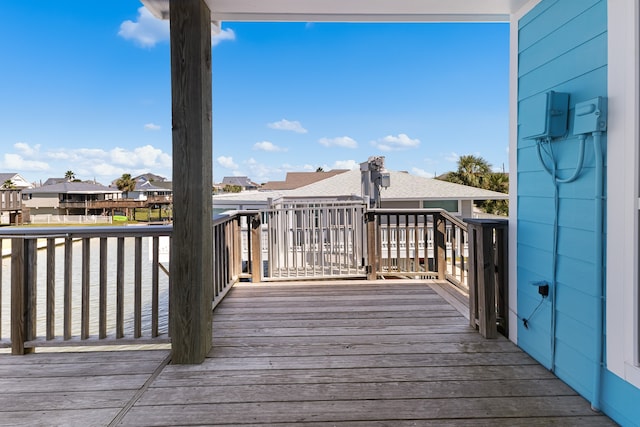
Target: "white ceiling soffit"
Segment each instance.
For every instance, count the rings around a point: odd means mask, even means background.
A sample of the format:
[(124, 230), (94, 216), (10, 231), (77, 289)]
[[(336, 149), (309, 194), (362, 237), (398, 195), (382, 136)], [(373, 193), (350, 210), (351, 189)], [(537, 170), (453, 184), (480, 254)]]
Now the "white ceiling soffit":
[[(350, 0), (205, 0), (212, 13), (212, 21), (283, 21), (316, 22), (326, 21), (337, 22), (465, 22), (508, 21), (510, 17), (530, 0)], [(157, 17), (164, 19), (169, 18), (169, 0), (140, 0)]]

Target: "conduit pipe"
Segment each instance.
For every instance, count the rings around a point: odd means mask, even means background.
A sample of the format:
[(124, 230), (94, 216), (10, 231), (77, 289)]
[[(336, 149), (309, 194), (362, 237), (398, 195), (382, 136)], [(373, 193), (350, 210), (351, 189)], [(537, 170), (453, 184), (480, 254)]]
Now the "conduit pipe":
[(604, 227), (604, 166), (602, 148), (602, 131), (597, 131), (592, 133), (593, 137), (595, 158), (595, 213), (594, 217), (595, 221), (594, 229), (595, 251), (594, 257), (596, 282), (596, 296), (597, 300), (596, 313), (596, 327), (595, 340), (596, 362), (594, 368), (594, 389), (591, 404), (592, 411), (600, 411), (601, 382), (602, 368), (604, 360), (603, 343), (604, 285), (603, 265)]
[[(595, 359), (593, 375), (593, 393), (591, 403), (592, 410), (600, 412), (600, 406), (602, 371), (604, 360), (603, 342), (604, 296), (604, 272), (603, 268), (604, 254), (604, 169), (602, 142), (603, 131), (597, 131), (592, 133), (594, 148), (595, 176), (594, 207), (594, 267), (596, 303), (595, 322)], [(555, 372), (555, 361), (556, 351), (555, 347), (556, 331), (556, 296), (558, 228), (559, 202), (558, 198), (559, 184), (574, 182), (580, 176), (583, 166), (585, 140), (587, 135), (581, 134), (579, 138), (580, 142), (578, 162), (573, 174), (565, 179), (557, 178), (556, 160), (551, 146), (547, 153), (551, 159), (551, 167), (547, 166), (542, 156), (541, 147), (543, 142), (551, 143), (547, 141), (538, 140), (537, 149), (538, 157), (544, 169), (552, 178), (555, 191), (555, 206), (553, 238), (552, 281), (551, 356), (551, 371)]]
[[(579, 148), (577, 164), (572, 175), (566, 178), (559, 178), (557, 175), (557, 163), (553, 149), (551, 139), (542, 140), (538, 140), (537, 147), (537, 154), (540, 162), (547, 173), (551, 176), (554, 187), (554, 211), (553, 234), (552, 259), (551, 298), (551, 320), (550, 343), (551, 355), (550, 370), (555, 373), (556, 344), (555, 346), (556, 334), (556, 309), (557, 287), (557, 268), (558, 246), (559, 188), (560, 184), (564, 184), (573, 182), (581, 175), (584, 163), (585, 144), (586, 136), (585, 134), (578, 135), (579, 141)], [(551, 160), (551, 167), (547, 166), (542, 156), (542, 144), (545, 143), (549, 145), (548, 151), (544, 150)]]

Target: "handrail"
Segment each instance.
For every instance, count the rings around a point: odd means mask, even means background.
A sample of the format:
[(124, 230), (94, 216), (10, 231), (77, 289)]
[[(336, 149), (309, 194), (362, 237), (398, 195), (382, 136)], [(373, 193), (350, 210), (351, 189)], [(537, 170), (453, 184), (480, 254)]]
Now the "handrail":
[[(168, 327), (170, 238), (173, 230), (172, 225), (145, 225), (141, 226), (52, 227), (15, 227), (0, 229), (0, 242), (10, 240), (11, 252), (11, 267), (4, 279), (10, 286), (11, 306), (10, 327), (0, 324), (0, 347), (11, 347), (13, 355), (31, 352), (35, 347), (50, 346), (158, 344), (171, 341)], [(238, 213), (213, 220), (214, 247), (212, 265), (216, 266), (213, 277), (213, 308), (223, 298), (235, 282), (242, 278), (242, 243), (240, 225), (243, 218), (254, 216), (256, 212)], [(2, 291), (3, 275), (0, 271), (0, 296)], [(0, 319), (4, 318), (0, 304)]]
[(368, 251), (369, 255), (368, 278), (373, 279), (379, 276), (423, 277), (445, 279), (466, 290), (467, 250), (467, 225), (462, 221), (443, 209), (399, 209), (379, 208), (367, 210), (368, 232)]
[(495, 338), (500, 331), (504, 336), (508, 336), (508, 232), (508, 221), (504, 219), (466, 219), (469, 232), (469, 299), (470, 325), (479, 330), (480, 334), (487, 338)]
[(143, 234), (147, 237), (169, 235), (172, 231), (172, 225), (143, 225), (141, 226), (100, 226), (84, 227), (80, 226), (62, 227), (15, 227), (0, 229), (0, 238), (26, 238), (30, 239), (51, 238), (62, 238), (101, 237), (132, 237)]
[[(11, 270), (0, 274), (0, 296), (3, 283), (11, 284), (11, 339), (5, 337), (8, 328), (0, 323), (0, 347), (11, 347), (14, 354), (23, 354), (38, 346), (54, 346), (165, 343), (171, 341), (168, 328), (170, 239), (173, 229), (172, 225), (146, 225), (140, 226), (54, 227), (15, 227), (0, 229), (0, 242), (9, 240), (11, 244)], [(311, 206), (283, 208), (261, 211), (235, 211), (216, 216), (212, 221), (213, 245), (213, 309), (220, 302), (235, 283), (241, 280), (323, 279), (341, 277), (386, 277), (433, 278), (449, 281), (465, 290), (477, 266), (494, 266), (471, 248), (475, 234), (468, 233), (466, 223), (441, 209), (365, 209), (361, 204), (349, 206)], [(506, 255), (503, 249), (497, 248), (498, 253)], [(496, 234), (502, 242), (504, 234)], [(279, 276), (272, 273), (279, 267)]]

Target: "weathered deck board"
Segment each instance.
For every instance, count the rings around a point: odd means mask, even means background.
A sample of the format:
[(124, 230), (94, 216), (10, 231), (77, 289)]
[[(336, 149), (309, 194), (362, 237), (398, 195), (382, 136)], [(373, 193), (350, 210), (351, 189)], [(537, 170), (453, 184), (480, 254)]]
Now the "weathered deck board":
[(335, 282), (303, 284), (276, 284), (244, 285), (235, 287), (214, 313), (214, 347), (203, 364), (186, 366), (168, 365), (123, 420), (123, 425), (135, 425), (139, 419), (148, 425), (182, 424), (303, 425), (360, 425), (364, 426), (457, 425), (612, 425), (608, 419), (594, 414), (585, 400), (506, 339), (486, 340), (469, 327), (466, 319), (423, 282)]
[(344, 426), (548, 426), (597, 426), (616, 425), (607, 418), (592, 412), (585, 400), (506, 339), (486, 340), (468, 326), (468, 321), (425, 282), (394, 281), (362, 282), (337, 282), (240, 285), (233, 289), (214, 313), (213, 347), (202, 365), (162, 365), (169, 351), (67, 353), (40, 353), (24, 356), (0, 356), (0, 425), (153, 425)]
[(303, 423), (307, 421), (332, 423), (338, 421), (410, 420), (414, 421), (465, 418), (485, 418), (538, 417), (543, 413), (549, 416), (584, 416), (593, 415), (585, 401), (580, 396), (511, 397), (507, 399), (503, 397), (482, 398), (408, 399), (330, 400), (330, 397), (318, 392), (316, 400), (310, 401), (208, 404), (170, 405), (158, 402), (150, 406), (136, 405), (127, 415), (123, 421), (123, 425), (136, 425), (138, 420), (144, 420), (143, 425), (205, 425), (248, 423), (261, 423), (268, 424), (282, 422)]
[(58, 426), (100, 426), (107, 425), (121, 412), (167, 357), (169, 351), (127, 351), (56, 353), (38, 353), (22, 356), (0, 355), (0, 425), (15, 426), (21, 425), (32, 426), (37, 425)]

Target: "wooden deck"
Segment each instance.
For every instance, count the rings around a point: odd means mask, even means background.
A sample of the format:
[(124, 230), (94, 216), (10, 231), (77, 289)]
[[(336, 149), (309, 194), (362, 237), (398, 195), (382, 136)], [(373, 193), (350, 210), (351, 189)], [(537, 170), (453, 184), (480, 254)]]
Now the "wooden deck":
[(0, 355), (0, 425), (182, 425), (425, 426), (539, 426), (552, 424), (567, 426), (592, 426), (615, 425), (610, 419), (592, 412), (586, 401), (506, 339), (486, 340), (468, 326), (468, 320), (434, 290), (448, 296), (433, 282), (385, 281), (352, 281), (299, 283), (243, 284), (235, 286), (214, 314), (214, 348), (202, 365), (168, 365), (168, 350), (88, 353), (40, 353), (24, 356)]

